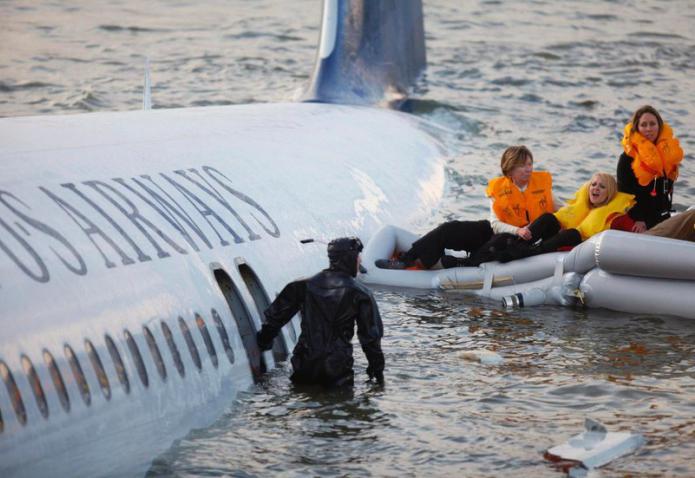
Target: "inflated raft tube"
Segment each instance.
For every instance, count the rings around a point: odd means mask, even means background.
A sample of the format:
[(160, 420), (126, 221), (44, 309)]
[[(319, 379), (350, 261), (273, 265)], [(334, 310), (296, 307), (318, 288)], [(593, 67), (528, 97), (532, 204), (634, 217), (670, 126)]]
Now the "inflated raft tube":
[(409, 231), (391, 225), (382, 227), (370, 240), (362, 253), (362, 262), (368, 273), (360, 275), (360, 280), (365, 283), (424, 289), (486, 289), (513, 284), (526, 283), (553, 276), (558, 258), (562, 257), (567, 253), (555, 253), (536, 256), (504, 264), (493, 262), (483, 264), (479, 267), (461, 267), (446, 269), (414, 270), (401, 270), (381, 269), (375, 266), (375, 260), (391, 258), (396, 251), (407, 251), (419, 236)]
[(691, 242), (660, 237), (614, 230), (608, 230), (596, 235), (574, 248), (563, 260), (563, 271), (584, 274), (595, 268), (615, 274), (666, 279), (695, 280), (695, 243)]
[(629, 313), (657, 315), (669, 315), (695, 319), (695, 281), (640, 277), (614, 274), (595, 268), (585, 275), (574, 273), (566, 273), (559, 278), (551, 277), (523, 284), (473, 291), (477, 295), (495, 300), (501, 300), (503, 306), (508, 308), (527, 307), (546, 304), (568, 306), (580, 304), (592, 308), (600, 307)]
[(526, 283), (488, 289), (483, 289), (473, 292), (477, 295), (501, 301), (504, 307), (525, 307), (548, 304), (569, 306), (576, 303), (582, 275), (574, 273), (567, 273), (558, 277), (554, 276)]
[(564, 305), (580, 304), (593, 308), (600, 307), (629, 313), (669, 315), (695, 319), (695, 243), (685, 241), (617, 231), (606, 231), (593, 237), (576, 247), (563, 258), (559, 258), (554, 276), (530, 283), (475, 291), (477, 295), (501, 300), (504, 307), (526, 307), (545, 304)]
[(659, 279), (614, 274), (598, 269), (594, 269), (584, 276), (580, 285), (584, 304), (590, 307), (599, 307), (631, 313), (640, 314), (674, 315), (686, 318), (695, 319), (695, 281)]
[(631, 276), (610, 273), (595, 267), (585, 275), (572, 272), (524, 284), (473, 291), (477, 295), (502, 301), (502, 305), (507, 308), (526, 307), (548, 304), (569, 306), (577, 304), (592, 308), (600, 307), (623, 312), (639, 314), (669, 315), (695, 319), (695, 281)]

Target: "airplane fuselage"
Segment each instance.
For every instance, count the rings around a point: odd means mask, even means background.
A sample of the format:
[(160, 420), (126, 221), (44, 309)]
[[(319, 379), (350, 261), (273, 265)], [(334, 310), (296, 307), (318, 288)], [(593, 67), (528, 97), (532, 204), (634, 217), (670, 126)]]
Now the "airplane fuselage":
[(286, 282), (326, 267), (325, 245), (300, 243), (300, 239), (357, 235), (366, 240), (382, 223), (412, 226), (425, 219), (441, 197), (444, 182), (442, 148), (423, 122), (406, 114), (363, 107), (292, 103), (44, 117), (0, 119), (0, 308), (3, 317), (0, 344), (0, 471), (29, 476), (37, 473), (98, 475), (143, 472), (153, 457), (191, 429), (209, 424), (263, 371), (288, 356), (299, 332), (297, 319), (287, 326), (273, 353), (259, 354), (253, 336), (261, 321), (260, 312)]

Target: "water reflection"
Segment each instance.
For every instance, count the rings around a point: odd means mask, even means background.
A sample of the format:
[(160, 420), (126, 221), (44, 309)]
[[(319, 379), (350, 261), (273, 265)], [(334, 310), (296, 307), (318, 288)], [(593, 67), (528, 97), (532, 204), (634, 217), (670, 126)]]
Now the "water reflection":
[(155, 461), (147, 476), (170, 476), (174, 474), (203, 474), (217, 476), (262, 476), (274, 471), (299, 476), (315, 475), (332, 476), (348, 462), (351, 467), (351, 475), (365, 476), (369, 474), (363, 450), (374, 449), (379, 439), (379, 430), (389, 426), (389, 415), (378, 406), (377, 401), (384, 392), (383, 387), (359, 382), (355, 387), (345, 387), (335, 390), (328, 390), (318, 387), (294, 386), (289, 382), (290, 367), (286, 365), (270, 373), (252, 390), (241, 395), (227, 414), (212, 427), (192, 433)]

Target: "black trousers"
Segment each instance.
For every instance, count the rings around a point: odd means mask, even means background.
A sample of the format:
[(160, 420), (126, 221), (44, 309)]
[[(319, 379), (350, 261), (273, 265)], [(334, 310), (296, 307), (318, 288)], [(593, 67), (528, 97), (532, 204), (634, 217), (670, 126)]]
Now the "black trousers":
[(412, 260), (419, 259), (426, 268), (430, 268), (439, 261), (444, 253), (444, 249), (461, 250), (471, 253), (477, 250), (493, 237), (493, 233), (489, 220), (479, 221), (450, 221), (440, 225), (413, 243), (411, 249), (405, 253), (405, 260)]
[[(533, 237), (531, 241), (518, 241), (509, 243), (506, 248), (499, 248), (489, 253), (484, 259), (506, 262), (539, 254), (557, 251), (560, 247), (571, 246), (575, 246), (582, 242), (581, 236), (578, 230), (572, 229), (560, 230), (561, 226), (553, 214), (547, 213), (535, 220), (528, 228), (531, 229)], [(533, 244), (539, 239), (541, 239), (540, 243), (536, 245)]]
[(574, 247), (582, 242), (581, 235), (577, 229), (567, 229), (561, 231), (554, 236), (542, 242), (538, 247), (540, 253), (552, 252), (556, 251), (560, 248), (569, 246)]
[(545, 213), (540, 216), (528, 226), (532, 236), (530, 240), (527, 241), (514, 234), (504, 233), (495, 235), (478, 249), (467, 261), (467, 265), (473, 266), (477, 266), (485, 262), (496, 261), (507, 262), (516, 259), (533, 255), (531, 248), (532, 244), (540, 240), (544, 242), (558, 234), (561, 227), (556, 217), (550, 213)]

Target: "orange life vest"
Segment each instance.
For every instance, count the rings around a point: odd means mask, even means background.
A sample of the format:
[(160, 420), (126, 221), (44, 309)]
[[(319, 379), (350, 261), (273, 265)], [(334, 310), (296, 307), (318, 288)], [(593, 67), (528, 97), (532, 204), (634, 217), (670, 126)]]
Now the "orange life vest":
[(519, 227), (525, 226), (543, 214), (554, 210), (552, 195), (552, 178), (549, 172), (534, 171), (526, 188), (523, 192), (513, 183), (511, 179), (505, 176), (495, 178), (489, 181), (486, 193), (493, 201), (493, 209), (498, 218), (504, 222)]
[(632, 168), (640, 185), (646, 186), (654, 179), (666, 176), (674, 182), (678, 176), (679, 165), (683, 158), (684, 154), (677, 138), (673, 137), (673, 132), (670, 126), (664, 122), (656, 144), (650, 141), (637, 131), (632, 131), (632, 123), (628, 123), (625, 127), (622, 143), (625, 153), (633, 159)]

